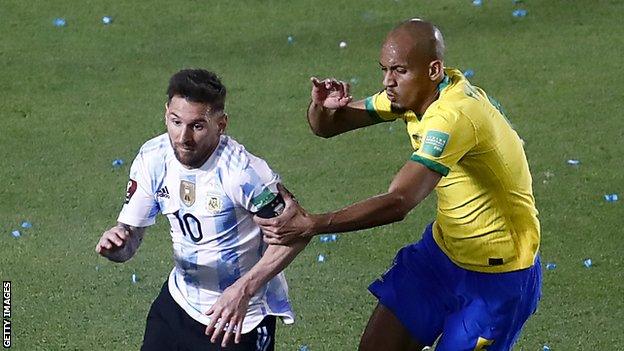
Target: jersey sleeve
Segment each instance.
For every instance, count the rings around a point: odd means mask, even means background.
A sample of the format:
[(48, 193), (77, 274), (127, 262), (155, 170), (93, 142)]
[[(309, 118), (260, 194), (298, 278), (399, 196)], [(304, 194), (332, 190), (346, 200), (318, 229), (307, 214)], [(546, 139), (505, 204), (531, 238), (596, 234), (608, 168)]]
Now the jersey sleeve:
[(245, 209), (255, 214), (266, 205), (272, 202), (276, 197), (278, 193), (277, 184), (281, 182), (279, 175), (272, 171), (265, 161), (248, 153), (249, 160), (240, 172), (237, 177), (232, 177), (228, 185), (229, 191), (234, 202)]
[(434, 171), (446, 176), (450, 171), (465, 154), (475, 147), (477, 141), (475, 127), (469, 119), (459, 115), (455, 116), (433, 115), (422, 119), (424, 137), (420, 146), (411, 156), (411, 160), (422, 164)]
[(371, 117), (377, 122), (386, 122), (393, 121), (400, 118), (404, 118), (404, 114), (392, 110), (391, 103), (387, 96), (386, 92), (384, 90), (369, 97), (365, 99), (365, 104), (366, 110)]
[(149, 173), (142, 153), (139, 153), (132, 165), (130, 171), (130, 178), (127, 185), (126, 194), (124, 204), (118, 218), (118, 222), (137, 227), (146, 227), (155, 223), (155, 218), (159, 211), (159, 207), (155, 197), (152, 181)]

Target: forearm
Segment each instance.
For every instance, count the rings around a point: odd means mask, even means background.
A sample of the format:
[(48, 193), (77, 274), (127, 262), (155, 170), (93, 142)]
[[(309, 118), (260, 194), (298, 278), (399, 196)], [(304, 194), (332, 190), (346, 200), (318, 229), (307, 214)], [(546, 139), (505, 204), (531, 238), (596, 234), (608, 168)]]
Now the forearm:
[(312, 131), (313, 131), (315, 135), (327, 138), (336, 135), (331, 132), (331, 128), (333, 117), (337, 110), (332, 109), (328, 109), (319, 104), (312, 101), (309, 106), (307, 113), (308, 122)]
[(349, 131), (375, 124), (377, 122), (367, 113), (365, 105), (365, 100), (360, 100), (336, 109), (325, 108), (320, 104), (311, 102), (308, 109), (308, 121), (313, 132), (318, 136), (326, 138), (332, 137)]
[(134, 256), (138, 249), (142, 241), (143, 235), (146, 228), (139, 228), (127, 225), (123, 223), (118, 223), (117, 226), (126, 230), (127, 230), (130, 235), (128, 239), (124, 244), (124, 245), (116, 250), (112, 250), (108, 252), (107, 258), (114, 262), (121, 263), (125, 262), (129, 260)]
[(295, 242), (287, 246), (279, 245), (269, 245), (262, 257), (252, 268), (252, 269), (236, 281), (235, 285), (241, 287), (246, 295), (251, 296), (259, 289), (271, 279), (285, 269), (304, 248), (309, 242), (311, 238), (307, 238)]
[(408, 200), (404, 198), (399, 194), (389, 193), (385, 193), (359, 202), (337, 211), (323, 214), (312, 215), (313, 221), (313, 234), (345, 232), (366, 229), (391, 223), (401, 221), (417, 203)]
[(442, 175), (429, 169), (417, 162), (408, 161), (397, 174), (390, 185), (388, 192), (359, 202), (340, 210), (324, 214), (311, 216), (311, 230), (312, 234), (346, 232), (370, 228), (402, 220), (411, 210), (425, 199), (434, 189)]

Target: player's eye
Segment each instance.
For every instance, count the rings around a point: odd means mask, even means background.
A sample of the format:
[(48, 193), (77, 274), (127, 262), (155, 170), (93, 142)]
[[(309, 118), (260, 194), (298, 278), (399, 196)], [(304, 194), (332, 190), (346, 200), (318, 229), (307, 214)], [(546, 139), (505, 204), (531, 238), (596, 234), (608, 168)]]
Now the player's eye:
[(181, 121), (177, 120), (172, 120), (172, 122), (175, 126), (179, 126), (181, 125)]
[(201, 130), (203, 129), (203, 125), (201, 124), (194, 124), (193, 127), (195, 130)]
[(407, 71), (405, 68), (401, 67), (397, 67), (396, 70), (396, 72), (400, 74), (404, 74), (408, 72)]

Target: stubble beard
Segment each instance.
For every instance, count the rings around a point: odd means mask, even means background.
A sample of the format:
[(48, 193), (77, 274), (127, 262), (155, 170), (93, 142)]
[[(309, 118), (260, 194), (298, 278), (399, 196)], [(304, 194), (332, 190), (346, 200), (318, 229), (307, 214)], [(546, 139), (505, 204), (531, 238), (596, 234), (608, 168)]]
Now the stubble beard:
[(199, 154), (198, 150), (196, 149), (186, 155), (180, 153), (177, 148), (173, 147), (174, 154), (177, 160), (184, 166), (190, 168), (200, 168), (210, 157), (216, 148), (210, 149), (204, 154)]
[(390, 107), (391, 107), (391, 111), (395, 113), (403, 113), (407, 111), (407, 109), (401, 105), (395, 102), (391, 102)]

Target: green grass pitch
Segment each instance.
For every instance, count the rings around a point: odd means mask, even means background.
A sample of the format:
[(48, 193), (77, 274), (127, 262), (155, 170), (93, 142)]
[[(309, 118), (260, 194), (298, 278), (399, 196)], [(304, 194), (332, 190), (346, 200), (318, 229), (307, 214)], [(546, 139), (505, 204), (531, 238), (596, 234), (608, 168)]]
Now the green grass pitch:
[[(99, 259), (93, 249), (102, 231), (114, 223), (124, 195), (129, 164), (142, 143), (165, 130), (162, 119), (166, 85), (171, 74), (184, 67), (204, 67), (218, 72), (228, 88), (229, 133), (271, 164), (305, 207), (314, 212), (333, 209), (384, 191), (397, 170), (411, 154), (402, 123), (380, 125), (329, 140), (313, 137), (305, 121), (310, 75), (356, 81), (352, 90), (357, 99), (382, 88), (377, 55), (386, 32), (401, 20), (416, 16), (431, 20), (441, 28), (447, 41), (447, 65), (476, 71), (472, 81), (502, 102), (517, 131), (525, 140), (542, 227), (542, 260), (558, 263), (555, 271), (544, 271), (543, 295), (539, 311), (528, 323), (515, 350), (541, 350), (544, 344), (555, 350), (624, 350), (623, 202), (606, 203), (604, 193), (624, 193), (624, 126), (621, 106), (624, 95), (622, 56), (624, 45), (624, 2), (613, 0), (528, 0), (516, 6), (509, 0), (484, 0), (481, 8), (460, 0), (420, 1), (399, 0), (291, 1), (162, 1), (63, 0), (36, 1), (1, 0), (0, 11), (0, 278), (13, 281), (13, 350), (136, 350), (140, 346), (147, 310), (172, 266), (171, 245), (164, 217), (151, 230), (135, 258), (122, 266)], [(276, 350), (296, 350), (305, 343), (312, 350), (354, 350), (375, 302), (365, 287), (384, 271), (400, 247), (419, 238), (425, 224), (433, 219), (435, 202), (431, 197), (403, 222), (354, 234), (341, 235), (336, 243), (313, 242), (286, 271), (298, 320), (294, 326), (278, 326)], [(23, 219), (34, 223), (18, 240), (10, 235)], [(519, 5), (529, 11), (525, 18), (515, 18), (510, 14)], [(67, 25), (59, 29), (52, 24), (55, 17), (65, 17)], [(127, 161), (119, 170), (110, 165), (115, 157)], [(580, 167), (567, 166), (566, 159), (581, 159)], [(108, 27), (100, 21), (105, 14), (114, 18)], [(592, 258), (594, 267), (584, 268), (583, 259)], [(315, 261), (320, 252), (328, 258), (321, 264)], [(140, 278), (137, 284), (130, 282), (133, 272)], [(340, 50), (339, 41), (347, 41), (348, 47)]]

